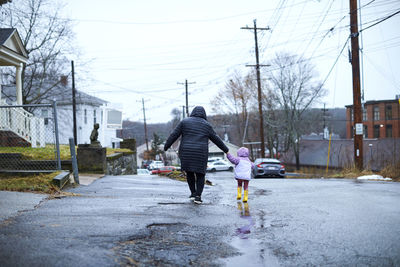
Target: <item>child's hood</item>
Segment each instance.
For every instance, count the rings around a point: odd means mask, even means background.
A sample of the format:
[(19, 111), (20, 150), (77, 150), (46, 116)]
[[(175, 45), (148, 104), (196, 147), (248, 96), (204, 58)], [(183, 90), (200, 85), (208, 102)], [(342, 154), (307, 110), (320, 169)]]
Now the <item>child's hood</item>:
[(248, 148), (242, 147), (238, 149), (237, 153), (238, 157), (248, 157), (249, 155), (249, 150), (247, 149)]

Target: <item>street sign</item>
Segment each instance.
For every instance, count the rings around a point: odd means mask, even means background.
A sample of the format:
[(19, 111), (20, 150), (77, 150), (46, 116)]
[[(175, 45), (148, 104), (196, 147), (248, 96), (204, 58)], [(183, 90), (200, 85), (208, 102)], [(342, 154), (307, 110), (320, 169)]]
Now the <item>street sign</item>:
[(356, 133), (354, 134), (359, 135), (363, 135), (363, 124), (361, 123), (356, 123), (355, 126)]

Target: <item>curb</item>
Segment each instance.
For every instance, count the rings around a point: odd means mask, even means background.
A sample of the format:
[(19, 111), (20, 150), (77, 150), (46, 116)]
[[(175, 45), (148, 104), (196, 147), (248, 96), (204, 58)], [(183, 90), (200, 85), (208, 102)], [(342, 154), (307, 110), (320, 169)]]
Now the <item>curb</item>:
[(69, 183), (69, 177), (70, 173), (67, 171), (63, 171), (55, 177), (53, 178), (52, 182), (61, 189), (68, 183)]

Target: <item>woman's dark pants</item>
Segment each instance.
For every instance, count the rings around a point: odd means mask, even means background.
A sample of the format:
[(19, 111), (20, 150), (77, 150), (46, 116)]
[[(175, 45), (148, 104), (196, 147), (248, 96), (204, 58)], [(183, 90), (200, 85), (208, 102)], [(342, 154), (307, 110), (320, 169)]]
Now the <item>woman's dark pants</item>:
[(205, 174), (201, 173), (196, 173), (187, 171), (186, 173), (187, 175), (187, 180), (191, 193), (196, 196), (201, 196), (204, 187), (205, 179)]

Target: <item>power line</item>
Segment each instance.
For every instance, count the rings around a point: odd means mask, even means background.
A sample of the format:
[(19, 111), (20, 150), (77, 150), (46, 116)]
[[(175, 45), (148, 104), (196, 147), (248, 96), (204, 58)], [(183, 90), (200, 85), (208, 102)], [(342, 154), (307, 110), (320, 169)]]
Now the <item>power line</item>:
[(400, 10), (397, 11), (390, 15), (386, 17), (371, 25), (359, 31), (359, 33), (377, 25), (390, 18), (400, 13)]

